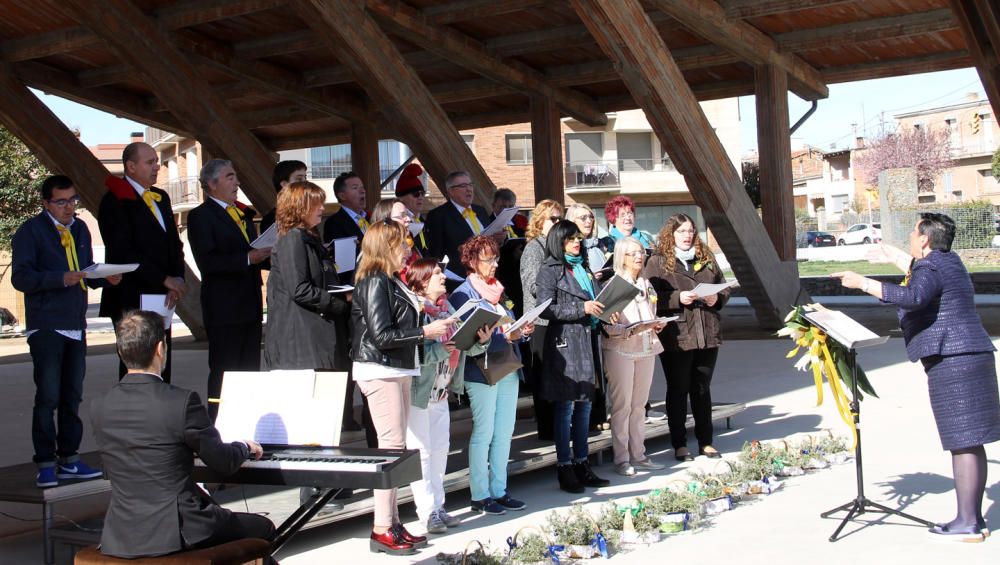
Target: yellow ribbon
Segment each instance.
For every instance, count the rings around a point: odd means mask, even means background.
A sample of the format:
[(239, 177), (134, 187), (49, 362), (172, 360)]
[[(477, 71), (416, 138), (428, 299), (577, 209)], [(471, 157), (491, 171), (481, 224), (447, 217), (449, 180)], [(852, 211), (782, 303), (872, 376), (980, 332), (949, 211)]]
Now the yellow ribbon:
[(827, 345), (827, 334), (818, 328), (813, 326), (812, 332), (808, 332), (796, 341), (796, 346), (786, 357), (791, 358), (797, 353), (800, 347), (806, 347), (808, 356), (812, 359), (811, 363), (817, 395), (817, 406), (822, 405), (824, 399), (823, 388), (823, 379), (825, 375), (839, 414), (846, 425), (850, 428), (852, 436), (852, 449), (857, 445), (857, 430), (852, 411), (840, 376)]
[(509, 226), (505, 226), (507, 234), (509, 238), (515, 238), (517, 237), (516, 233), (512, 227), (512, 226), (507, 225)]
[(370, 226), (370, 224), (365, 217), (358, 217), (358, 225), (364, 235), (367, 231)]
[(227, 214), (232, 218), (239, 228), (246, 241), (249, 243), (249, 239), (245, 222), (243, 212), (233, 205), (230, 205), (226, 207)]
[(156, 207), (155, 203), (159, 202), (163, 199), (159, 194), (154, 192), (150, 189), (148, 189), (143, 192), (142, 197), (143, 200), (154, 216), (157, 217)]
[[(418, 238), (420, 242), (421, 249), (427, 250), (427, 245), (423, 231), (422, 229), (418, 234)], [(423, 219), (418, 215), (413, 219), (418, 222), (423, 222)]]
[[(62, 225), (56, 225), (60, 235), (60, 242), (66, 253), (68, 268), (70, 272), (80, 272), (79, 262), (76, 250), (75, 241), (69, 229)], [(86, 284), (81, 280), (79, 284), (83, 290), (86, 290)]]
[(474, 211), (473, 211), (471, 207), (467, 208), (463, 211), (463, 215), (468, 221), (472, 227), (474, 235), (479, 235), (482, 231), (482, 227)]

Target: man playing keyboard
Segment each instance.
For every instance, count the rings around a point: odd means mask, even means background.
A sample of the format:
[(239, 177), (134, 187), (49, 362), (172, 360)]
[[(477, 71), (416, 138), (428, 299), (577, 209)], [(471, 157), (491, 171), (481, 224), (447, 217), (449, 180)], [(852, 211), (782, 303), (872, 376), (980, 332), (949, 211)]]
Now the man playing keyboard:
[(244, 538), (272, 539), (275, 529), (270, 519), (254, 514), (232, 512), (220, 506), (194, 483), (191, 474), (195, 454), (216, 472), (226, 475), (233, 473), (249, 458), (260, 459), (262, 447), (252, 440), (223, 443), (197, 393), (164, 383), (160, 376), (167, 358), (163, 317), (150, 311), (132, 311), (125, 314), (116, 329), (118, 354), (129, 371), (92, 410), (95, 437), (101, 453), (106, 477), (110, 480), (112, 494), (102, 534), (100, 551), (106, 555), (129, 558), (164, 555), (184, 550), (205, 548)]

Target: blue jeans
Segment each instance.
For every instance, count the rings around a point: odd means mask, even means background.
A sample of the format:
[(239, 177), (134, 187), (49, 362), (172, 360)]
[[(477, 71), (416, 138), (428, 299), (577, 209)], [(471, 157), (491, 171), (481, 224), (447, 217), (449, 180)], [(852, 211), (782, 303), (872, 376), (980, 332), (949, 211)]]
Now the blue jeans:
[(489, 498), (502, 498), (507, 492), (507, 470), (511, 441), (515, 423), (519, 385), (517, 372), (508, 375), (492, 386), (483, 383), (465, 382), (465, 388), (469, 397), (473, 420), (473, 427), (469, 445), (469, 466), (471, 498), (477, 501)]
[(61, 462), (71, 462), (77, 458), (77, 453), (82, 437), (83, 427), (78, 411), (82, 398), (86, 347), (85, 336), (79, 341), (68, 338), (52, 330), (38, 330), (27, 339), (33, 362), (36, 391), (33, 410), (32, 439), (35, 453), (33, 461), (43, 467), (54, 465), (58, 457)]
[[(553, 435), (557, 454), (557, 464), (563, 465), (586, 460), (589, 454), (588, 436), (592, 403), (588, 401), (557, 401), (552, 403), (554, 415)], [(572, 439), (572, 458), (570, 450), (570, 443)]]

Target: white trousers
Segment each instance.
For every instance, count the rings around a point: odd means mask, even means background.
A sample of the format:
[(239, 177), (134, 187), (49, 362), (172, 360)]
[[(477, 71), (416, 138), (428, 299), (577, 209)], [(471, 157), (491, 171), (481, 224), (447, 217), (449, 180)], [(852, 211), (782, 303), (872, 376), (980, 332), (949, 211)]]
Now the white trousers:
[(406, 445), (408, 449), (418, 449), (420, 453), (422, 479), (411, 483), (411, 487), (418, 516), (421, 522), (426, 522), (434, 511), (443, 507), (445, 502), (443, 483), (450, 446), (450, 413), (447, 399), (429, 403), (426, 409), (410, 406), (407, 430)]

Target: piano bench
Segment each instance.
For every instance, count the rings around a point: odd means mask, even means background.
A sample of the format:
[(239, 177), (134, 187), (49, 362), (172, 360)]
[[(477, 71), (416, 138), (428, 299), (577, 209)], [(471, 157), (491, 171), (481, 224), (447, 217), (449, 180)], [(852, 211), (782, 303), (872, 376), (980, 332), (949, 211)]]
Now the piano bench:
[(202, 549), (183, 551), (162, 556), (131, 559), (126, 559), (103, 555), (95, 546), (88, 546), (75, 554), (74, 565), (108, 565), (117, 564), (140, 565), (239, 565), (248, 564), (261, 565), (271, 553), (271, 544), (264, 539), (248, 538)]

